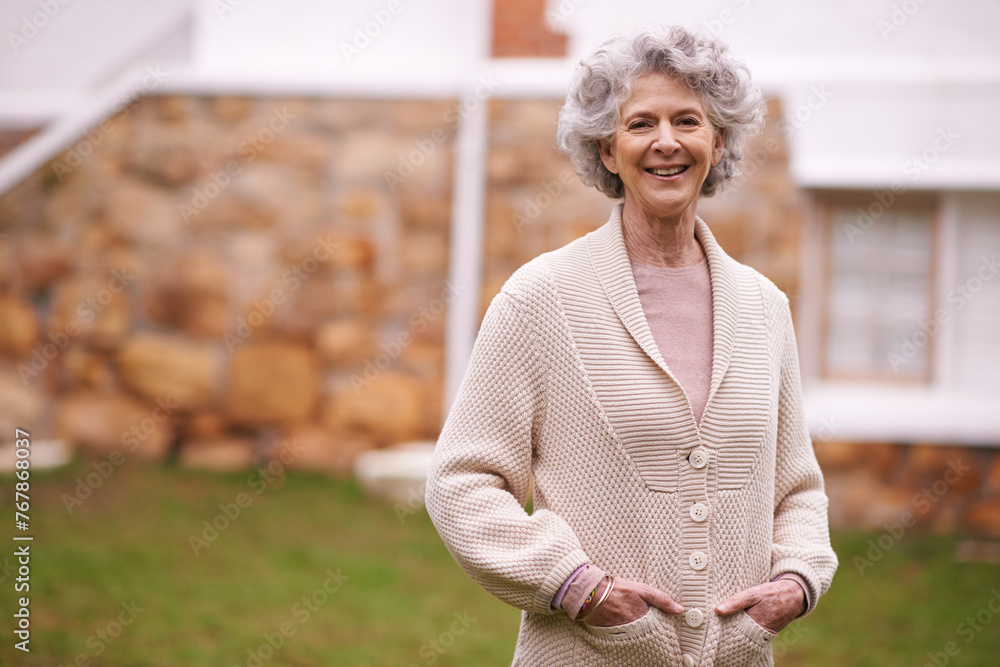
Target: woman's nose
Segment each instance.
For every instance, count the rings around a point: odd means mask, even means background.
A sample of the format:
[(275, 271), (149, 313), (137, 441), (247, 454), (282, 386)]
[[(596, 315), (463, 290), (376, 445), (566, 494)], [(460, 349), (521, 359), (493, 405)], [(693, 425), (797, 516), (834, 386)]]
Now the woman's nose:
[(674, 129), (670, 123), (660, 123), (657, 128), (657, 134), (651, 149), (668, 154), (674, 152), (679, 146), (674, 134)]

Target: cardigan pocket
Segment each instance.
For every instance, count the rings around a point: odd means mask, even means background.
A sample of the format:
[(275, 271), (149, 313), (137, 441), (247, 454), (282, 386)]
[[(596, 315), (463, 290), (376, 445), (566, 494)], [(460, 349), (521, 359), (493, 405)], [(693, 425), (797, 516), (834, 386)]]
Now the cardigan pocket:
[(767, 630), (754, 621), (744, 609), (731, 616), (731, 622), (725, 625), (720, 639), (716, 662), (720, 664), (734, 664), (753, 666), (765, 666), (773, 664), (771, 644), (778, 635)]
[(651, 607), (644, 616), (627, 624), (606, 627), (588, 626), (582, 623), (574, 623), (578, 640), (572, 655), (573, 665), (617, 664), (640, 665), (654, 665), (663, 664), (664, 657), (669, 655), (666, 639), (661, 632), (656, 631), (662, 626), (657, 616), (663, 614), (658, 609)]
[(592, 626), (585, 623), (579, 624), (590, 634), (596, 638), (609, 641), (626, 641), (640, 637), (648, 632), (654, 625), (652, 606), (642, 617), (625, 624), (613, 626)]
[(745, 610), (741, 610), (738, 615), (737, 619), (736, 628), (753, 644), (763, 648), (769, 648), (772, 642), (778, 635), (758, 624)]

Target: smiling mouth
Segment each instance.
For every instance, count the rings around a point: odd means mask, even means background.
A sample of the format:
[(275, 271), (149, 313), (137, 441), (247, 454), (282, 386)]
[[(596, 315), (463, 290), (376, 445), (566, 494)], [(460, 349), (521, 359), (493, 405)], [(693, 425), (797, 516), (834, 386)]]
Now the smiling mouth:
[(646, 169), (647, 173), (659, 176), (671, 176), (679, 174), (685, 171), (689, 167), (686, 165), (683, 165), (665, 169), (655, 168)]

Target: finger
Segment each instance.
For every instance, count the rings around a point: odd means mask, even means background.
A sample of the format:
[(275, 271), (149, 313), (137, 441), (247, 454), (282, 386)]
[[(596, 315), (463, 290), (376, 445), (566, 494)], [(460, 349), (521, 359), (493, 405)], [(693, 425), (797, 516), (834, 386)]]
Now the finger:
[(768, 588), (772, 584), (762, 584), (736, 593), (720, 603), (716, 608), (717, 614), (726, 615), (733, 613), (742, 609), (746, 609), (759, 603), (763, 599)]
[(673, 598), (664, 592), (654, 588), (650, 587), (640, 593), (640, 597), (649, 604), (656, 607), (669, 614), (677, 615), (684, 612), (685, 608), (674, 600)]
[(749, 591), (743, 591), (734, 595), (719, 603), (714, 611), (721, 615), (728, 615), (740, 610), (753, 606), (759, 602), (759, 596)]

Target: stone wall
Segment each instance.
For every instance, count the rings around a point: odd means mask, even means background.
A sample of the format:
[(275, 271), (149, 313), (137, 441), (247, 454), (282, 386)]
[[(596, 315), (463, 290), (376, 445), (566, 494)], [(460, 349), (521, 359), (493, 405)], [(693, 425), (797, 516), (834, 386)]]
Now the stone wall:
[(540, 254), (559, 247), (603, 224), (614, 202), (598, 192), (581, 184), (569, 160), (558, 151), (555, 144), (556, 119), (561, 102), (554, 100), (493, 100), (490, 107), (489, 148), (487, 167), (488, 180), (484, 240), (484, 264), (481, 308), (483, 312), (505, 281), (518, 267)]
[(173, 96), (145, 98), (108, 119), (0, 199), (0, 428), (7, 432), (19, 425), (39, 437), (64, 437), (99, 456), (117, 448), (137, 457), (160, 459), (172, 452), (191, 465), (222, 467), (247, 464), (276, 442), (294, 438), (299, 444), (298, 464), (343, 471), (357, 451), (406, 439), (435, 437), (440, 425), (444, 318), (451, 292), (446, 285), (455, 109), (452, 103)]
[(1000, 537), (1000, 452), (993, 448), (948, 447), (916, 443), (907, 444), (827, 442), (819, 441), (814, 443), (824, 475), (830, 500), (830, 517), (833, 527), (856, 528), (887, 532), (894, 541), (901, 539), (899, 531), (919, 530), (945, 533), (959, 531), (967, 533)]

